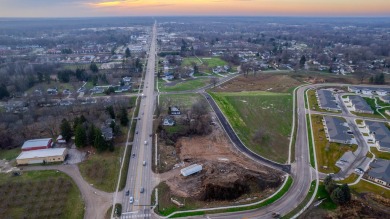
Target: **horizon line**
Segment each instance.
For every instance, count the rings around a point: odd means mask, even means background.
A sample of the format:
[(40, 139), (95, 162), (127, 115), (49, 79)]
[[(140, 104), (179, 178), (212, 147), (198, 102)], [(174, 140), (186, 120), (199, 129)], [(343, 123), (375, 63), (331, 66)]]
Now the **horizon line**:
[(314, 15), (316, 16), (310, 15), (143, 15), (145, 16), (137, 15), (122, 15), (118, 16), (112, 15), (107, 16), (57, 16), (59, 17), (51, 16), (44, 16), (40, 17), (36, 16), (25, 17), (21, 16), (10, 16), (0, 17), (0, 19), (8, 18), (21, 19), (39, 19), (52, 18), (56, 19), (77, 18), (119, 18), (130, 17), (135, 18), (133, 17), (146, 18), (156, 18), (160, 17), (164, 18), (175, 17), (188, 17), (186, 18), (195, 17), (210, 17), (221, 18), (225, 17), (240, 18), (293, 18), (390, 18), (390, 15), (334, 15), (330, 16), (322, 15)]

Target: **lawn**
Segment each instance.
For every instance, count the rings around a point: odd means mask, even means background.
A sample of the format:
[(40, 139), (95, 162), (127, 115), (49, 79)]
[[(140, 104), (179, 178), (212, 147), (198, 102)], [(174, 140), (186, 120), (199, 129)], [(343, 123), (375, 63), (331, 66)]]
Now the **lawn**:
[(15, 159), (21, 152), (21, 148), (15, 148), (11, 149), (4, 149), (0, 150), (0, 160), (3, 159), (10, 161), (11, 160)]
[(333, 210), (337, 208), (337, 204), (334, 203), (331, 199), (329, 194), (325, 189), (325, 187), (321, 182), (318, 188), (317, 195), (316, 193), (317, 200), (320, 200), (325, 198), (325, 200), (321, 203), (320, 207), (327, 210)]
[(160, 105), (162, 109), (162, 114), (167, 114), (169, 105), (176, 106), (177, 106), (181, 109), (182, 113), (184, 113), (191, 108), (193, 104), (199, 101), (206, 101), (206, 100), (202, 95), (194, 93), (195, 94), (168, 94), (160, 95)]
[(193, 64), (194, 63), (198, 65), (202, 64), (201, 63), (198, 58), (194, 57), (186, 57), (188, 58), (184, 58), (181, 65), (184, 66), (192, 66)]
[(172, 86), (166, 83), (168, 82), (163, 81), (159, 81), (159, 84), (158, 84), (160, 92), (170, 92), (183, 91), (194, 90), (205, 86), (209, 84), (210, 79), (206, 78), (198, 78), (196, 79), (178, 80), (171, 82), (173, 83), (177, 83), (173, 85)]
[(318, 167), (320, 172), (327, 173), (336, 173), (341, 169), (335, 165), (337, 161), (345, 152), (350, 151), (354, 151), (357, 149), (357, 145), (346, 145), (332, 142), (328, 142), (324, 129), (322, 122), (322, 116), (318, 115), (312, 115), (312, 127), (315, 145), (316, 155)]
[[(368, 114), (371, 116), (377, 116), (379, 118), (383, 118), (383, 114), (385, 118), (389, 119), (390, 117), (390, 116), (388, 116), (385, 112), (385, 111), (390, 109), (390, 108), (385, 108), (379, 109), (377, 110), (375, 102), (375, 99), (366, 97), (363, 97), (363, 98), (371, 108), (374, 112), (374, 114)], [(379, 103), (379, 101), (381, 100), (377, 99), (378, 103)], [(382, 102), (382, 104), (386, 104), (384, 103)], [(377, 112), (379, 111), (380, 113)]]
[(354, 173), (353, 173), (348, 177), (343, 180), (338, 181), (334, 181), (339, 184), (349, 184), (355, 182), (358, 178), (360, 176)]
[(370, 147), (370, 151), (374, 154), (375, 154), (375, 157), (378, 158), (383, 159), (390, 160), (390, 152), (386, 152), (380, 151), (375, 147)]
[(209, 67), (215, 68), (214, 67), (227, 65), (227, 62), (217, 57), (204, 57), (200, 59), (202, 60), (202, 62), (208, 66)]
[(313, 141), (311, 133), (311, 126), (309, 118), (309, 114), (306, 114), (307, 127), (308, 133), (309, 153), (310, 151), (310, 163), (313, 168), (315, 168), (315, 164), (314, 151)]
[(69, 218), (82, 219), (84, 214), (84, 203), (80, 193), (77, 187), (70, 177), (58, 171), (29, 171), (24, 173), (20, 176), (12, 176), (9, 174), (0, 174), (0, 192), (1, 196), (0, 209), (0, 218), (62, 218), (66, 219)]
[(211, 94), (221, 109), (240, 138), (246, 146), (256, 153), (267, 158), (281, 163), (285, 163), (288, 157), (289, 143), (289, 136), (291, 132), (292, 122), (292, 95), (285, 93), (255, 92), (233, 92), (228, 93), (220, 92), (211, 93)]
[(369, 192), (370, 193), (374, 193), (382, 196), (388, 199), (390, 199), (390, 190), (386, 189), (383, 188), (372, 183), (362, 180), (357, 183), (357, 184), (350, 187), (354, 192), (361, 193), (365, 193)]
[(79, 164), (79, 168), (82, 175), (84, 179), (98, 189), (108, 192), (114, 192), (116, 188), (117, 182), (120, 166), (120, 159), (123, 155), (124, 147), (116, 147), (114, 152), (109, 152), (97, 153), (92, 155), (86, 160)]

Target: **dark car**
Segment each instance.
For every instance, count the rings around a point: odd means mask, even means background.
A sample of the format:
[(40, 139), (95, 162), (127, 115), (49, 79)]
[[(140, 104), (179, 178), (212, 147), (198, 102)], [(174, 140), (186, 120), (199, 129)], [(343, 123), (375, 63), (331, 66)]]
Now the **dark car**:
[(126, 196), (129, 196), (129, 189), (126, 193)]

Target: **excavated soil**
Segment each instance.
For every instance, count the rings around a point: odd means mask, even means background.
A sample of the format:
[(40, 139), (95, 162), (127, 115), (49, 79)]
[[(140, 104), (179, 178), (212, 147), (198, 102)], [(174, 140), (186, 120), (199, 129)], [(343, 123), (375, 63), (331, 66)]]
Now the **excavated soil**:
[[(217, 122), (213, 127), (212, 133), (206, 136), (181, 137), (175, 144), (176, 154), (184, 164), (182, 167), (161, 174), (161, 180), (166, 182), (174, 196), (183, 197), (189, 197), (201, 201), (223, 201), (236, 200), (245, 194), (251, 194), (257, 197), (267, 196), (276, 190), (282, 184), (282, 173), (252, 161), (248, 158), (236, 150)], [(195, 163), (203, 165), (203, 170), (193, 175), (185, 177), (181, 176), (179, 170), (184, 166), (188, 166)]]

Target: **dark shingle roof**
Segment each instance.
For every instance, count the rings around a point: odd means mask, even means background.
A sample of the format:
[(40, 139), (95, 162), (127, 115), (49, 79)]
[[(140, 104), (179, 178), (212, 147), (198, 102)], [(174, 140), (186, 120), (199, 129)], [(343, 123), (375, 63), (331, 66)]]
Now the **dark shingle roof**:
[(328, 130), (328, 134), (331, 140), (332, 139), (342, 141), (348, 141), (352, 139), (352, 135), (351, 135), (346, 132), (350, 131), (349, 127), (344, 125), (345, 121), (341, 119), (336, 117), (324, 116), (325, 123)]
[(390, 160), (378, 159), (377, 160), (371, 163), (370, 165), (371, 169), (368, 171), (368, 175), (371, 177), (387, 182), (385, 183), (390, 183)]
[(365, 123), (370, 133), (375, 133), (375, 140), (379, 141), (379, 143), (380, 147), (384, 147), (385, 148), (390, 149), (390, 131), (386, 126), (384, 123), (368, 121), (365, 121)]
[(354, 96), (349, 96), (349, 98), (354, 106), (355, 106), (356, 109), (363, 111), (370, 111), (374, 112), (373, 111), (369, 105), (367, 103), (362, 97), (357, 95), (352, 95)]
[(335, 101), (335, 99), (332, 93), (332, 91), (323, 89), (319, 90), (317, 90), (318, 97), (319, 101), (319, 104), (321, 108), (328, 108), (337, 110), (339, 109), (338, 105)]

